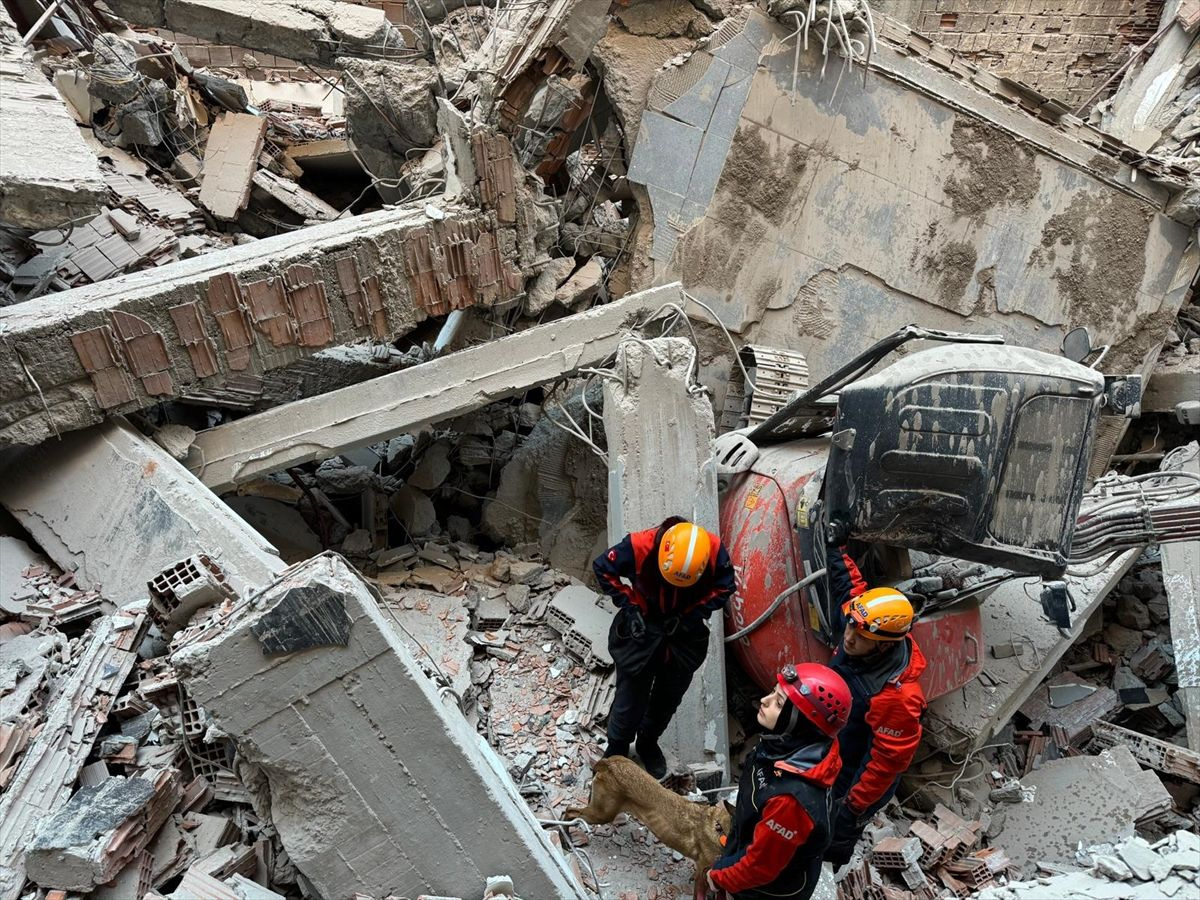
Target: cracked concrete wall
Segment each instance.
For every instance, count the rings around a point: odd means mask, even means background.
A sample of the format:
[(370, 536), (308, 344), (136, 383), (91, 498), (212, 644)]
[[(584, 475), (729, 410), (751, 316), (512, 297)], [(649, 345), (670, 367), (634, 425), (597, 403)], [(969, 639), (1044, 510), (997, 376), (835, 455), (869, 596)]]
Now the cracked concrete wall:
[(656, 280), (678, 278), (746, 340), (803, 351), (815, 374), (827, 373), (872, 341), (909, 322), (953, 330), (1001, 332), (1013, 342), (1056, 353), (1066, 329), (1087, 324), (1097, 343), (1113, 343), (1106, 370), (1148, 369), (1198, 267), (1188, 228), (1162, 215), (1166, 190), (1130, 176), (1129, 169), (958, 80), (882, 45), (865, 86), (861, 70), (839, 75), (840, 58), (832, 56), (823, 78), (819, 51), (801, 53), (793, 92), (793, 48), (783, 27), (752, 11), (732, 35), (719, 33), (685, 62), (660, 74), (651, 88), (649, 108), (642, 114), (629, 175), (650, 194), (654, 240), (641, 248)]
[(359, 339), (391, 340), (425, 319), (476, 303), (496, 303), (516, 295), (524, 284), (516, 265), (512, 228), (497, 227), (493, 215), (449, 206), (445, 220), (430, 221), (422, 207), (396, 208), (320, 225), (0, 309), (4, 351), (0, 356), (0, 447), (37, 444), (50, 436), (95, 424), (110, 415), (132, 411), (203, 388), (221, 387), (233, 375), (258, 375), (336, 345)]

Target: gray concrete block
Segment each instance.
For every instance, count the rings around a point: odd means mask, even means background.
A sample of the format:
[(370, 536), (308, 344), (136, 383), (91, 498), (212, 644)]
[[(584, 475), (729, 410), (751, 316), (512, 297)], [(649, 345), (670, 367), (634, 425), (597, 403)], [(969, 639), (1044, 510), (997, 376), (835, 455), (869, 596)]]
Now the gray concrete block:
[(28, 49), (20, 43), (20, 35), (6, 10), (0, 7), (0, 95), (5, 99), (0, 106), (0, 221), (23, 228), (45, 229), (97, 215), (107, 194), (95, 154), (83, 142), (75, 123), (58, 93), (44, 77)]
[[(454, 707), (441, 699), (361, 579), (337, 556), (323, 555), (294, 568), (213, 639), (183, 647), (171, 657), (192, 696), (236, 742), (242, 756), (263, 770), (271, 786), (272, 818), (289, 855), (320, 896), (437, 894), (472, 896), (490, 873), (519, 870), (523, 894), (538, 897), (583, 897), (562, 856), (552, 849), (496, 756)], [(264, 618), (300, 586), (314, 586), (337, 598), (350, 622), (347, 645), (328, 641), (297, 652), (267, 655), (255, 631)], [(322, 631), (300, 623), (296, 627), (310, 634)]]

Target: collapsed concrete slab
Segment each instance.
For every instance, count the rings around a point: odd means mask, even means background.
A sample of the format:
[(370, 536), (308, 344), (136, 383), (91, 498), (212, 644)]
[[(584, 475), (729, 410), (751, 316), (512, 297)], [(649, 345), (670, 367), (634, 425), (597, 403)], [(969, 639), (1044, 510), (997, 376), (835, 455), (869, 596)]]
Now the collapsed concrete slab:
[(332, 63), (337, 56), (355, 55), (382, 56), (406, 49), (403, 32), (393, 27), (381, 9), (353, 3), (331, 2), (327, 0), (257, 0), (252, 4), (231, 0), (112, 0), (109, 6), (120, 16), (135, 24), (167, 29), (218, 44), (231, 44), (304, 62)]
[(1116, 159), (1111, 140), (1076, 121), (1052, 125), (1025, 112), (998, 78), (922, 38), (883, 25), (867, 79), (832, 72), (844, 62), (823, 59), (817, 44), (796, 54), (794, 28), (750, 8), (726, 20), (718, 38), (658, 75), (639, 124), (628, 177), (649, 192), (641, 214), (652, 221), (653, 237), (639, 248), (656, 279), (682, 278), (685, 289), (713, 306), (722, 322), (748, 340), (804, 352), (814, 373), (828, 373), (873, 341), (914, 320), (931, 328), (1001, 332), (1013, 343), (1056, 353), (1067, 329), (1086, 324), (1097, 346), (1110, 343), (1105, 371), (1149, 371), (1200, 262), (1189, 228), (1163, 214), (1170, 193)]
[(315, 461), (453, 417), (600, 362), (614, 352), (629, 326), (665, 303), (680, 301), (677, 283), (635, 294), (601, 307), (496, 340), (355, 386), (306, 399), (199, 433), (187, 464), (207, 486), (219, 491), (264, 474), (309, 461)]
[(65, 440), (30, 449), (12, 450), (0, 456), (0, 503), (14, 515), (62, 570), (74, 571), (79, 587), (104, 589), (105, 596), (120, 606), (148, 596), (147, 583), (166, 568), (201, 552), (216, 561), (238, 593), (269, 583), (285, 567), (272, 546), (224, 504), (163, 449), (119, 418)]
[[(74, 220), (84, 220), (98, 214), (106, 192), (96, 156), (85, 144), (61, 97), (38, 69), (7, 11), (0, 7), (0, 126), (0, 221), (20, 228), (45, 229), (66, 226)], [(53, 152), (28, 152), (32, 148), (53, 148)]]
[[(982, 747), (994, 733), (1004, 726), (1050, 674), (1058, 662), (1084, 630), (1091, 615), (1098, 611), (1105, 597), (1136, 561), (1140, 550), (1127, 551), (1098, 572), (1082, 577), (1066, 575), (1067, 586), (1076, 605), (1068, 635), (1064, 635), (1042, 615), (1037, 599), (1025, 590), (1032, 583), (1024, 578), (1002, 584), (982, 605), (983, 635), (971, 636), (975, 644), (967, 653), (982, 653), (984, 662), (980, 675), (960, 689), (930, 702), (927, 712), (926, 740), (939, 749), (959, 755)], [(1017, 640), (1032, 645), (1035, 666), (1030, 664), (1024, 654), (997, 658), (990, 648)]]
[(320, 897), (438, 894), (470, 897), (494, 872), (520, 872), (521, 892), (528, 897), (584, 897), (562, 857), (551, 848), (497, 757), (422, 672), (364, 582), (341, 558), (328, 553), (295, 567), (229, 621), (218, 635), (181, 647), (171, 658), (191, 695), (235, 741), (242, 756), (263, 771), (270, 785), (271, 817), (289, 856)]
[(1081, 840), (1085, 845), (1112, 841), (1133, 835), (1135, 825), (1170, 810), (1172, 800), (1156, 774), (1142, 769), (1128, 748), (1118, 746), (1104, 751), (1097, 756), (1084, 755), (1049, 761), (1022, 778), (1022, 785), (1036, 789), (1032, 802), (1014, 804), (1004, 809), (1003, 847), (1016, 866), (1030, 874), (1038, 861), (1074, 862), (1074, 854)]
[(93, 425), (109, 415), (135, 410), (197, 390), (223, 385), (234, 376), (256, 375), (288, 364), (325, 348), (359, 339), (390, 340), (424, 319), (477, 303), (488, 304), (516, 296), (524, 281), (501, 246), (512, 246), (513, 236), (477, 210), (449, 208), (444, 219), (430, 221), (423, 206), (398, 208), (324, 224), (0, 309), (0, 329), (8, 347), (0, 357), (0, 448), (16, 444), (36, 444), (52, 435)]
[[(713, 410), (705, 393), (695, 383), (698, 349), (684, 338), (625, 341), (620, 347), (614, 369), (620, 378), (605, 381), (604, 424), (608, 447), (609, 489), (609, 542), (616, 543), (629, 531), (656, 527), (667, 515), (680, 515), (716, 533), (719, 523)], [(711, 617), (709, 651), (665, 737), (684, 764), (715, 766), (725, 780), (729, 776), (727, 717), (722, 616)]]

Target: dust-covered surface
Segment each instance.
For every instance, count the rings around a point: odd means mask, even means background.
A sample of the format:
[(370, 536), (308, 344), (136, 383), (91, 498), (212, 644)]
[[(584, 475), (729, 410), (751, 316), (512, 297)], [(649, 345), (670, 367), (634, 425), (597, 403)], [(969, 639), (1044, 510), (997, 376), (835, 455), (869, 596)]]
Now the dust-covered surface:
[(1138, 295), (1146, 270), (1146, 244), (1154, 212), (1148, 204), (1123, 194), (1107, 192), (1103, 194), (1077, 195), (1064, 211), (1051, 217), (1042, 230), (1040, 245), (1030, 253), (1029, 265), (1055, 266), (1054, 279), (1066, 300), (1070, 325), (1131, 320), (1138, 304)]
[(702, 38), (712, 33), (714, 29), (712, 21), (700, 10), (687, 0), (658, 0), (654, 2), (643, 1), (639, 3), (632, 3), (616, 12), (615, 17), (631, 34), (658, 38), (677, 37)]
[(960, 241), (950, 243), (936, 251), (925, 256), (921, 269), (935, 276), (939, 282), (938, 295), (941, 305), (951, 309), (959, 309), (966, 295), (967, 288), (975, 271), (977, 256), (976, 248), (970, 243)]
[(954, 174), (946, 181), (945, 192), (956, 215), (971, 218), (980, 217), (997, 205), (1027, 205), (1038, 193), (1040, 178), (1035, 165), (1035, 156), (1014, 137), (987, 123), (959, 114), (955, 119), (951, 136), (952, 151), (947, 160), (955, 165)]
[(820, 338), (825, 338), (831, 335), (836, 328), (835, 311), (827, 298), (837, 288), (839, 273), (829, 269), (823, 269), (803, 284), (796, 295), (793, 307), (793, 321), (796, 325), (798, 334)]
[[(672, 266), (681, 275), (684, 285), (725, 292), (726, 299), (732, 295), (733, 287), (748, 265), (751, 255), (760, 248), (771, 230), (781, 228), (798, 201), (809, 154), (808, 148), (796, 142), (785, 152), (773, 152), (759, 128), (745, 122), (737, 130), (707, 215), (688, 230), (680, 239)], [(764, 311), (781, 286), (779, 281), (766, 281), (755, 292), (755, 309)]]

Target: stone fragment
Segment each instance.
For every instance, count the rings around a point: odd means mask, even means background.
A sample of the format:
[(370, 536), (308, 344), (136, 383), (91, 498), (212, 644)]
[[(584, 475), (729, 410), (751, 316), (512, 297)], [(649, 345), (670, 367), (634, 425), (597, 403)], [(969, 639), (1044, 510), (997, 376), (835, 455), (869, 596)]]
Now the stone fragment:
[(1128, 628), (1140, 631), (1149, 628), (1151, 624), (1151, 618), (1149, 610), (1145, 602), (1128, 594), (1119, 594), (1117, 598), (1117, 617), (1120, 624)]
[(412, 473), (407, 479), (407, 484), (414, 488), (425, 491), (431, 491), (437, 488), (446, 480), (452, 468), (449, 457), (452, 446), (449, 441), (443, 439), (435, 442), (426, 450)]
[(407, 530), (410, 537), (420, 537), (432, 533), (437, 523), (436, 511), (432, 502), (426, 494), (408, 485), (402, 485), (392, 496), (390, 503), (391, 509)]
[(1111, 880), (1123, 881), (1131, 879), (1134, 873), (1126, 863), (1114, 856), (1098, 855), (1093, 858), (1096, 870)]
[(1110, 623), (1105, 628), (1103, 634), (1104, 641), (1118, 653), (1123, 656), (1128, 656), (1140, 648), (1143, 642), (1143, 635), (1138, 631), (1116, 623)]

